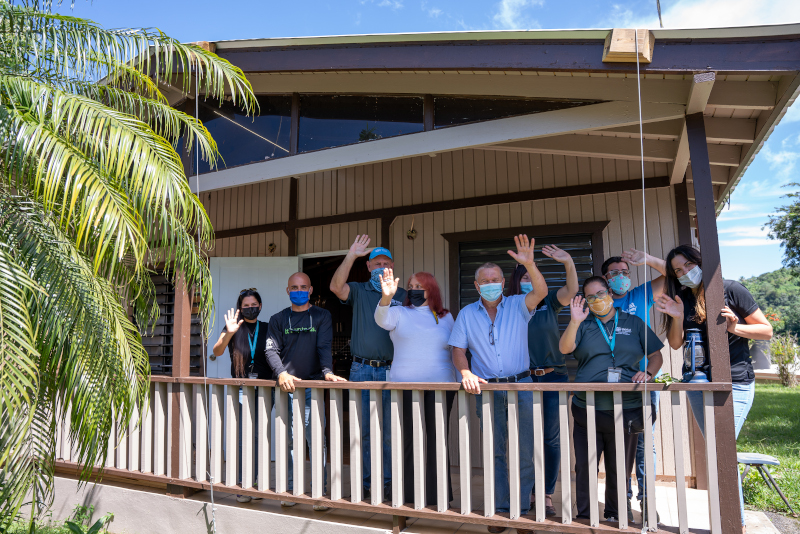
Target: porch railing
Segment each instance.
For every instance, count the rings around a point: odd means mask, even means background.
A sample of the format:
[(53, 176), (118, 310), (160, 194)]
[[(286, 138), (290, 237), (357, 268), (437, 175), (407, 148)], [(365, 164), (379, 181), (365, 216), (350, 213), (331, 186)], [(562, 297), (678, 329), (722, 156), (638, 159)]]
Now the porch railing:
[[(289, 397), (272, 380), (208, 379), (206, 392), (203, 378), (152, 377), (150, 403), (137, 409), (130, 421), (119, 421), (113, 429), (105, 464), (96, 471), (208, 491), (212, 479), (215, 491), (405, 517), (413, 517), (562, 532), (583, 532), (593, 529), (638, 532), (629, 526), (624, 508), (627, 498), (623, 435), (622, 392), (642, 391), (644, 418), (644, 451), (653, 450), (650, 391), (664, 391), (671, 401), (674, 436), (681, 436), (687, 423), (679, 392), (703, 391), (706, 437), (705, 452), (711, 534), (721, 533), (714, 413), (714, 392), (730, 392), (730, 383), (647, 385), (648, 395), (641, 384), (574, 383), (484, 384), (482, 391), (508, 391), (508, 449), (510, 513), (496, 513), (494, 479), (494, 395), (481, 395), (482, 430), (471, 426), (469, 396), (457, 383), (415, 383), (302, 381), (291, 401), (293, 418), (289, 418)], [(573, 518), (569, 420), (569, 394), (576, 391), (586, 391), (589, 465), (596, 464), (595, 392), (613, 392), (619, 524), (599, 521), (598, 471), (590, 470), (590, 519)], [(545, 515), (543, 420), (542, 392), (558, 391), (562, 481), (560, 516), (549, 520)], [(519, 391), (532, 391), (535, 481), (535, 504), (528, 515), (520, 515), (519, 442)], [(446, 392), (457, 392), (451, 416), (457, 418), (460, 507), (452, 508), (448, 502)], [(437, 480), (436, 495), (425, 495), (425, 449), (423, 392), (435, 391), (435, 449)], [(686, 533), (699, 527), (688, 523), (684, 441), (673, 439), (679, 533)], [(473, 508), (470, 435), (480, 433), (483, 456), (483, 509)], [(414, 503), (404, 503), (403, 432), (413, 433)], [(368, 503), (362, 493), (362, 425), (368, 416), (370, 429), (372, 491)], [(382, 432), (385, 424), (391, 427), (392, 502), (388, 505), (383, 499)], [(74, 466), (68, 415), (58, 421), (57, 466)], [(304, 391), (311, 388), (310, 494), (305, 492)], [(328, 494), (323, 494), (324, 391), (329, 389)], [(412, 391), (412, 428), (403, 428), (403, 391)], [(289, 440), (290, 424), (294, 435), (293, 492), (288, 492)], [(649, 530), (656, 530), (655, 491), (647, 491)], [(390, 421), (383, 421), (382, 391), (390, 391)], [(346, 446), (349, 452), (349, 488), (345, 487), (343, 455)], [(369, 414), (362, 413), (362, 390), (369, 390)], [(241, 421), (241, 484), (238, 480), (240, 417)], [(349, 420), (349, 443), (344, 442), (345, 410)], [(271, 457), (273, 426), (275, 439), (274, 484)], [(653, 469), (648, 469), (646, 485), (655, 486)], [(344, 390), (350, 390), (346, 404)], [(257, 483), (253, 471), (257, 463)], [(257, 451), (253, 446), (257, 434)]]

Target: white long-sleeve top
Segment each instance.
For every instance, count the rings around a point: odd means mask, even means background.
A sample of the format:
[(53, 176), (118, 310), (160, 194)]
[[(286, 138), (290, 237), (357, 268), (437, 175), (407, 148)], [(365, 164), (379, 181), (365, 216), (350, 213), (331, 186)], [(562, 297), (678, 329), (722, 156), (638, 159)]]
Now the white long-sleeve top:
[(397, 382), (456, 382), (456, 371), (452, 362), (451, 349), (448, 343), (454, 324), (453, 316), (449, 313), (437, 320), (428, 306), (415, 307), (411, 306), (383, 306), (378, 305), (374, 314), (377, 325), (389, 331), (394, 347), (394, 355), (390, 375), (390, 381)]

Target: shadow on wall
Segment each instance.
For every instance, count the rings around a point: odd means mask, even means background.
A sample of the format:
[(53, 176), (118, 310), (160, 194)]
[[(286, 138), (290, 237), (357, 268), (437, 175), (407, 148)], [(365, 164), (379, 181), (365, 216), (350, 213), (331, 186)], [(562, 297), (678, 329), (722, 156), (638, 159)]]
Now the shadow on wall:
[(753, 342), (750, 351), (754, 370), (763, 370), (761, 369), (769, 370), (771, 367), (771, 360), (769, 354), (769, 341), (761, 340), (757, 340)]

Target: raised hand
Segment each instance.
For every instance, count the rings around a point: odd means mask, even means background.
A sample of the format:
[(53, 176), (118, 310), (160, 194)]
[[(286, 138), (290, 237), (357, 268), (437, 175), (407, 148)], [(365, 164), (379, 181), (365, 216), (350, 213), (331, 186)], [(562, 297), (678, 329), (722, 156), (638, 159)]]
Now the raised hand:
[(396, 294), (398, 287), (399, 282), (399, 278), (395, 279), (393, 276), (393, 269), (389, 268), (385, 268), (381, 276), (381, 283), (382, 295), (390, 299)]
[(238, 319), (239, 315), (239, 310), (230, 309), (225, 315), (226, 331), (231, 334), (236, 333), (244, 321)]
[(676, 295), (674, 299), (665, 294), (661, 294), (655, 300), (655, 306), (657, 311), (668, 315), (674, 318), (680, 318), (684, 311), (684, 306), (680, 297)]
[(542, 253), (546, 256), (560, 263), (565, 264), (572, 260), (571, 255), (567, 252), (555, 246), (547, 245), (542, 248)]
[(726, 319), (728, 332), (735, 333), (735, 329), (739, 322), (738, 318), (728, 306), (725, 306), (721, 311), (722, 316)]
[(646, 260), (646, 256), (645, 252), (641, 251), (632, 248), (627, 250), (622, 253), (622, 257), (623, 261), (631, 265), (638, 266), (645, 264)]
[(510, 250), (506, 252), (518, 263), (528, 266), (534, 263), (534, 251), (535, 239), (529, 239), (525, 234), (521, 234), (514, 237), (515, 243), (517, 249), (516, 253)]
[(349, 253), (357, 257), (361, 257), (366, 255), (372, 250), (367, 248), (371, 240), (369, 236), (365, 234), (366, 235), (358, 235), (349, 250)]
[(584, 321), (589, 315), (589, 310), (586, 306), (586, 302), (584, 298), (578, 295), (571, 300), (570, 306), (571, 320), (579, 323)]

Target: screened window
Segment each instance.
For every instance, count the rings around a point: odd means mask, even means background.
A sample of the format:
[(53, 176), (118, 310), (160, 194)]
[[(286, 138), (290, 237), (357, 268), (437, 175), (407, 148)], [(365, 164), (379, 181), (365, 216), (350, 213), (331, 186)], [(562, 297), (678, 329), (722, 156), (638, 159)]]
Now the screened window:
[[(219, 106), (215, 100), (200, 101), (199, 117), (217, 143), (222, 160), (218, 160), (216, 170), (221, 170), (239, 165), (283, 157), (289, 155), (291, 114), (291, 96), (267, 96), (257, 96), (259, 108), (257, 116), (246, 116), (243, 111), (226, 102)], [(206, 173), (212, 170), (207, 162), (201, 160), (199, 164), (199, 173)]]
[(438, 128), (462, 124), (489, 120), (576, 107), (596, 103), (592, 101), (569, 101), (497, 97), (493, 98), (447, 97), (434, 97), (434, 127)]
[(301, 95), (300, 100), (299, 151), (304, 152), (374, 140), (423, 131), (423, 98), (419, 97), (311, 95)]

